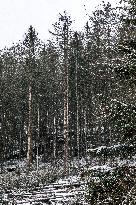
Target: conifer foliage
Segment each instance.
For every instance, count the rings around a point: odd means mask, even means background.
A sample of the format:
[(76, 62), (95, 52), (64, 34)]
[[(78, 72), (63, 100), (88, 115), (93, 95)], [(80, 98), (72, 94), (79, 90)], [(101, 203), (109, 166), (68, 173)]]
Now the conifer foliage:
[[(83, 179), (87, 186), (86, 191), (86, 202), (89, 204), (135, 204), (135, 181), (136, 129), (136, 4), (135, 0), (122, 0), (123, 4), (116, 8), (112, 8), (110, 3), (104, 3), (91, 14), (82, 32), (73, 30), (71, 17), (65, 12), (59, 15), (58, 21), (54, 24), (50, 33), (52, 38), (47, 42), (42, 42), (34, 28), (31, 25), (25, 35), (23, 42), (20, 41), (9, 48), (5, 48), (0, 51), (0, 152), (1, 173), (5, 162), (10, 161), (27, 159), (27, 170), (31, 171), (34, 162), (37, 160), (37, 173), (39, 169), (39, 159), (46, 164), (50, 163), (52, 167), (56, 167), (58, 162), (62, 164), (63, 169), (61, 176), (67, 176), (70, 174), (79, 174), (82, 170)], [(60, 170), (58, 170), (59, 174), (54, 173), (53, 179), (60, 177)], [(83, 168), (81, 161), (85, 159), (85, 164)], [(108, 166), (111, 168), (105, 170)]]

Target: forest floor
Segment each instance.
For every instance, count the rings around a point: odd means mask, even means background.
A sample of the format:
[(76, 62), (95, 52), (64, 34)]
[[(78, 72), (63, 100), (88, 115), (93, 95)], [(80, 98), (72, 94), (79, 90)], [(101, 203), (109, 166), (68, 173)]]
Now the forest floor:
[(4, 193), (2, 201), (4, 204), (27, 205), (33, 204), (37, 205), (52, 204), (52, 205), (57, 204), (86, 204), (84, 198), (84, 183), (77, 180), (74, 182), (67, 178), (56, 182), (57, 183), (51, 183), (50, 185), (46, 185), (42, 187), (35, 187), (35, 188), (28, 191), (27, 189), (21, 190), (11, 191), (8, 193)]
[(67, 177), (63, 175), (63, 170), (62, 161), (54, 166), (50, 163), (45, 163), (39, 162), (38, 168), (37, 170), (36, 162), (32, 165), (31, 170), (28, 172), (26, 168), (26, 160), (19, 161), (15, 161), (9, 161), (4, 163), (0, 176), (0, 203), (1, 205), (5, 204), (10, 205), (10, 204), (15, 205), (27, 205), (31, 204), (40, 205), (49, 204), (53, 205), (58, 204), (85, 204), (85, 181), (82, 180), (80, 174), (75, 174), (74, 167), (72, 172)]
[[(52, 166), (52, 163), (42, 163), (40, 160), (39, 163), (38, 170), (36, 164), (36, 160), (29, 172), (27, 172), (26, 167), (26, 160), (18, 161), (9, 161), (5, 163), (1, 172), (0, 177), (0, 205), (31, 205), (29, 204), (38, 205), (60, 205), (64, 204), (71, 205), (87, 205), (86, 199), (87, 189), (87, 184), (89, 179), (88, 172), (93, 171), (96, 175), (97, 171), (105, 173), (114, 170), (117, 165), (121, 166), (125, 164), (129, 164), (132, 166), (136, 166), (136, 155), (130, 160), (121, 160), (117, 158), (112, 161), (107, 161), (103, 163), (101, 160), (95, 159), (91, 160), (90, 159), (86, 160), (83, 157), (80, 161), (80, 167), (78, 167), (78, 163), (76, 159), (73, 160), (70, 165), (71, 166), (71, 170), (68, 176), (64, 176), (63, 171), (63, 163), (61, 160), (54, 166)], [(86, 162), (90, 160), (90, 163)], [(95, 175), (94, 178), (97, 178)]]

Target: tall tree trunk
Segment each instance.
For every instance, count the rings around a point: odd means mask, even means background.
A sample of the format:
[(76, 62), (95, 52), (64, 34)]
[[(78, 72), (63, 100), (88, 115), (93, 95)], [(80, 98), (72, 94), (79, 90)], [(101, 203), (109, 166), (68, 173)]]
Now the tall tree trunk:
[(54, 115), (53, 127), (53, 131), (54, 129), (53, 134), (53, 139), (54, 137), (53, 142), (53, 151), (54, 165), (56, 161), (56, 119)]
[(37, 34), (32, 26), (30, 26), (27, 34), (26, 35), (25, 39), (23, 43), (27, 49), (26, 51), (27, 56), (26, 61), (28, 76), (29, 85), (28, 87), (29, 91), (28, 96), (28, 134), (27, 132), (28, 138), (28, 147), (27, 154), (28, 170), (31, 164), (33, 159), (32, 146), (32, 86), (35, 82), (35, 78), (34, 74), (36, 71), (35, 57), (35, 53), (38, 41)]
[(88, 146), (87, 139), (87, 109), (85, 106), (84, 113), (84, 128), (85, 142), (85, 157), (87, 157), (87, 150)]
[(29, 108), (28, 117), (28, 134), (27, 132), (28, 136), (28, 145), (27, 156), (27, 160), (28, 166), (29, 168), (32, 162), (32, 87), (30, 83), (29, 88), (29, 95), (28, 104)]
[(68, 145), (69, 129), (69, 105), (68, 107), (69, 103), (68, 102), (69, 88), (68, 83), (69, 85), (68, 67), (68, 55), (67, 51), (68, 45), (68, 27), (65, 23), (64, 26), (64, 172), (66, 176), (68, 173)]
[(63, 56), (63, 70), (64, 74), (63, 85), (63, 89), (64, 99), (63, 97), (64, 102), (64, 106), (63, 123), (63, 129), (64, 147), (64, 172), (66, 176), (68, 173), (68, 162), (69, 138), (69, 101), (69, 78), (68, 59), (68, 42), (70, 31), (69, 33), (69, 28), (72, 22), (69, 16), (68, 17), (65, 11), (63, 16), (60, 13), (59, 23), (57, 23), (54, 25), (55, 31), (55, 33), (49, 32), (56, 36), (58, 40), (56, 41), (60, 40), (59, 43)]
[(64, 90), (65, 88), (64, 93), (64, 172), (67, 176), (68, 170), (68, 125), (69, 121), (68, 123), (69, 119), (68, 114), (69, 110), (68, 103), (68, 68), (66, 64), (65, 67), (65, 72), (66, 70), (65, 76), (66, 74), (65, 78), (64, 87), (65, 87)]
[(76, 129), (77, 143), (77, 151), (78, 161), (78, 165), (79, 167), (80, 153), (80, 144), (79, 129), (79, 106), (78, 91), (78, 51), (76, 51), (76, 77), (75, 75), (76, 79)]
[(40, 127), (40, 114), (39, 103), (38, 105), (38, 114), (37, 112), (38, 116), (37, 123), (38, 128), (37, 137), (37, 141), (36, 145), (37, 151), (36, 157), (37, 161), (37, 171), (38, 173), (39, 161), (39, 153), (38, 155), (39, 151), (39, 141)]

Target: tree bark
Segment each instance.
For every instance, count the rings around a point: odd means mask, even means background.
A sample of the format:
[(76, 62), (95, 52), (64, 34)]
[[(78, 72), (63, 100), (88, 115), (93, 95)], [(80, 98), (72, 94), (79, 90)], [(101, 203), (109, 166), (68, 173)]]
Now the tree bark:
[(64, 24), (64, 129), (63, 127), (64, 131), (64, 172), (66, 176), (68, 173), (68, 145), (69, 129), (69, 107), (68, 102), (69, 88), (68, 83), (69, 85), (68, 67), (68, 61), (67, 63), (68, 57), (67, 49), (68, 45), (68, 25)]
[(28, 134), (27, 132), (28, 138), (28, 143), (27, 158), (28, 168), (29, 168), (32, 162), (32, 88), (30, 83), (29, 88), (29, 95), (28, 104), (29, 108), (28, 117)]

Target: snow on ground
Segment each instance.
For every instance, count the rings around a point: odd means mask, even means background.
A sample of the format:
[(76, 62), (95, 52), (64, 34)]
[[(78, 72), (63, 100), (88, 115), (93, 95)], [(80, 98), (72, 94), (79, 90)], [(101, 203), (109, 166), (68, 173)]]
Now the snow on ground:
[(29, 191), (23, 190), (19, 192), (17, 191), (15, 191), (11, 193), (4, 193), (3, 196), (3, 203), (8, 202), (8, 204), (13, 203), (17, 205), (27, 205), (39, 203), (40, 204), (51, 204), (53, 205), (58, 204), (62, 205), (63, 204), (75, 204), (78, 199), (79, 201), (79, 196), (83, 203), (81, 204), (84, 204), (84, 199), (85, 187), (78, 176), (68, 176), (70, 177), (61, 178), (55, 182), (48, 185), (43, 186), (41, 189), (34, 191)]
[(62, 178), (57, 181), (59, 185), (60, 184), (71, 184), (79, 182), (78, 183), (80, 182), (80, 177), (76, 176), (70, 176), (66, 178)]
[(107, 165), (99, 165), (101, 166), (98, 165), (96, 166), (90, 167), (89, 170), (97, 170), (106, 171), (110, 171), (114, 169), (115, 168), (110, 167)]
[[(79, 163), (81, 170), (78, 175), (72, 175), (72, 174), (67, 177), (61, 177), (57, 179), (54, 183), (46, 184), (46, 183), (41, 185), (43, 186), (36, 187), (35, 191), (28, 188), (24, 189), (16, 189), (10, 193), (8, 193), (4, 192), (2, 198), (3, 201), (8, 202), (8, 205), (12, 204), (13, 200), (15, 203), (13, 204), (19, 205), (23, 205), (38, 204), (42, 205), (47, 204), (57, 205), (67, 204), (71, 205), (75, 204), (78, 200), (82, 201), (82, 205), (85, 204), (85, 196), (86, 186), (85, 182), (86, 181), (81, 178), (80, 172), (92, 171), (96, 172), (99, 171), (106, 172), (114, 170), (114, 169), (117, 165), (119, 166), (123, 166), (124, 164), (128, 164), (132, 166), (136, 166), (136, 155), (135, 155), (130, 159), (132, 160), (122, 160), (119, 158), (114, 159), (113, 163), (106, 161), (104, 165), (100, 165), (97, 161), (97, 158), (92, 160), (91, 159), (91, 158), (86, 159), (82, 158)], [(41, 175), (46, 172), (48, 173), (48, 170), (53, 169), (49, 163), (47, 166), (44, 164), (40, 164), (39, 172), (39, 176), (43, 176)], [(13, 162), (16, 163), (22, 169), (20, 170), (24, 170), (24, 166), (26, 165), (26, 161), (22, 161)], [(32, 176), (33, 180), (37, 180), (36, 178), (37, 171), (36, 173), (36, 170), (31, 172), (30, 181)], [(78, 166), (78, 162), (75, 158), (72, 163), (73, 163), (72, 166)], [(98, 182), (99, 178), (95, 176), (94, 175), (93, 179)], [(22, 178), (25, 178), (25, 172), (21, 173)], [(90, 161), (89, 166), (86, 166), (86, 161)], [(100, 150), (106, 146), (102, 146), (96, 150)], [(115, 145), (112, 147), (118, 147), (121, 145)], [(7, 163), (4, 165), (6, 166), (9, 164)], [(44, 168), (43, 170), (41, 169)]]

